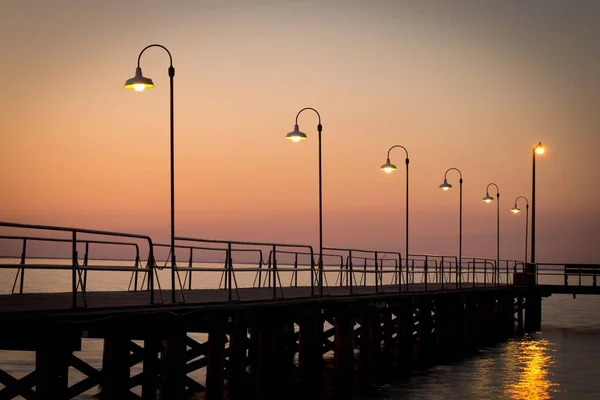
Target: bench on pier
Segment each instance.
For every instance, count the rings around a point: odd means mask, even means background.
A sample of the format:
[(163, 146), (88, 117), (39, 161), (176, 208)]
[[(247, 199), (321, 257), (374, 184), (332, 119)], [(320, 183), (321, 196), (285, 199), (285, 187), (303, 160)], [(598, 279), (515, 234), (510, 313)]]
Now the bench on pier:
[(568, 284), (568, 279), (569, 275), (579, 276), (579, 285), (581, 285), (581, 276), (593, 276), (593, 286), (596, 287), (597, 285), (597, 275), (600, 274), (600, 265), (594, 264), (565, 264), (564, 269), (564, 283), (566, 287)]

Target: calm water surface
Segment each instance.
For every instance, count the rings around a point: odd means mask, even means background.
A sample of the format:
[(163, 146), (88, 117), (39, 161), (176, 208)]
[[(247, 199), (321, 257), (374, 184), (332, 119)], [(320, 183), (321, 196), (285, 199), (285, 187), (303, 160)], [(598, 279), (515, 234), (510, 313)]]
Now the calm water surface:
[[(543, 312), (542, 331), (483, 350), (478, 355), (450, 364), (434, 367), (414, 373), (407, 378), (396, 379), (392, 376), (383, 384), (376, 384), (365, 394), (356, 395), (352, 399), (432, 399), (570, 399), (600, 399), (600, 312), (600, 296), (580, 296), (575, 299), (565, 295), (555, 295), (543, 300)], [(17, 377), (22, 377), (33, 370), (34, 357), (32, 352), (12, 352), (0, 351), (0, 368)], [(30, 274), (26, 283), (26, 292), (69, 290), (68, 271), (65, 277), (56, 274), (51, 277)], [(129, 277), (98, 273), (90, 281), (89, 290), (121, 290), (126, 288)], [(101, 364), (102, 340), (84, 339), (81, 352), (76, 355), (98, 369)], [(0, 271), (0, 293), (10, 292), (14, 271)], [(218, 283), (218, 275), (203, 282), (208, 286), (215, 287)], [(75, 371), (70, 377), (73, 384), (84, 377)], [(191, 377), (203, 383), (205, 377), (202, 373), (197, 373)], [(79, 398), (92, 398), (95, 392), (91, 391)], [(237, 278), (251, 282), (253, 274), (248, 274), (247, 278)], [(136, 366), (131, 373), (136, 374), (142, 366)], [(198, 340), (205, 341), (204, 335), (195, 335)]]

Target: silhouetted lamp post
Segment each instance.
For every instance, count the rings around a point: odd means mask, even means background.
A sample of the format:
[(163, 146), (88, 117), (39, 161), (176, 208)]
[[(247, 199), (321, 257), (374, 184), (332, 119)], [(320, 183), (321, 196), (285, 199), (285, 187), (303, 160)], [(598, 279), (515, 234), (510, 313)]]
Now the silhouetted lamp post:
[(489, 187), (493, 185), (497, 191), (496, 195), (497, 215), (497, 222), (496, 226), (497, 230), (496, 235), (496, 242), (497, 247), (496, 258), (496, 274), (495, 278), (499, 284), (500, 266), (499, 262), (500, 260), (500, 239), (499, 218), (500, 212), (499, 199), (500, 193), (499, 195), (499, 190), (498, 186), (494, 183), (489, 183), (486, 188), (486, 195), (482, 200), (487, 203), (491, 203), (494, 199), (489, 193)]
[(442, 191), (447, 191), (451, 189), (452, 185), (447, 182), (447, 175), (449, 171), (454, 170), (458, 172), (459, 176), (459, 251), (458, 262), (456, 270), (457, 274), (457, 282), (460, 287), (462, 279), (462, 213), (463, 191), (463, 179), (462, 174), (460, 170), (456, 168), (449, 168), (445, 173), (444, 177), (444, 181), (439, 187)]
[(409, 252), (409, 161), (409, 157), (407, 149), (401, 145), (394, 145), (388, 150), (386, 159), (386, 163), (379, 168), (387, 173), (394, 172), (397, 168), (390, 160), (390, 153), (392, 149), (397, 148), (402, 148), (406, 155), (405, 161), (406, 169), (406, 204), (405, 209), (406, 214), (405, 233), (405, 250), (406, 272), (406, 283), (408, 284), (409, 273), (408, 270), (409, 264), (408, 260)]
[(525, 255), (524, 260), (525, 264), (527, 261), (528, 239), (528, 231), (529, 221), (528, 223), (529, 217), (528, 218), (529, 210), (529, 203), (527, 198), (523, 196), (520, 196), (516, 198), (514, 206), (510, 211), (515, 214), (521, 213), (521, 209), (517, 207), (519, 206), (517, 204), (519, 199), (524, 199), (526, 203), (526, 214), (525, 235)]
[(159, 44), (151, 44), (143, 49), (140, 53), (138, 57), (136, 72), (134, 77), (129, 79), (125, 83), (124, 88), (128, 89), (132, 89), (139, 92), (154, 87), (152, 79), (143, 76), (140, 62), (142, 55), (146, 50), (152, 47), (159, 47), (166, 51), (169, 57), (169, 66), (168, 73), (170, 80), (170, 183), (171, 213), (170, 217), (171, 221), (171, 270), (172, 292), (172, 302), (176, 302), (175, 289), (175, 271), (176, 267), (175, 252), (175, 240), (174, 197), (174, 112), (173, 79), (175, 74), (175, 70), (172, 64), (172, 56), (167, 48)]
[(531, 222), (532, 226), (531, 235), (531, 263), (534, 264), (535, 262), (535, 231), (536, 227), (535, 223), (535, 219), (536, 191), (536, 185), (535, 187), (536, 179), (536, 155), (540, 155), (544, 154), (544, 148), (540, 142), (532, 149), (532, 213)]
[(316, 113), (318, 118), (317, 133), (318, 131), (318, 164), (319, 174), (318, 178), (319, 192), (319, 295), (323, 294), (323, 238), (322, 230), (323, 226), (322, 219), (322, 167), (321, 144), (321, 139), (322, 127), (320, 114), (313, 108), (307, 107), (300, 110), (297, 114), (295, 120), (294, 130), (286, 135), (286, 139), (297, 142), (307, 139), (307, 135), (299, 130), (298, 118), (301, 113), (306, 110), (310, 110)]

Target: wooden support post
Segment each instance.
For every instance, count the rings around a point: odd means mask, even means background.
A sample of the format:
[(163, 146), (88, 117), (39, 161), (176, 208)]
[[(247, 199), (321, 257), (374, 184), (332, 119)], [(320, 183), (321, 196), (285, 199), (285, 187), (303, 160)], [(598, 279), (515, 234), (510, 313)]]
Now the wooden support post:
[(228, 385), (229, 396), (236, 399), (246, 397), (246, 388), (248, 383), (246, 377), (246, 366), (247, 364), (246, 351), (249, 341), (247, 337), (247, 328), (240, 322), (233, 324), (231, 335), (230, 333), (229, 352)]
[(449, 337), (447, 341), (449, 345), (449, 353), (450, 358), (455, 358), (463, 355), (463, 348), (460, 344), (463, 339), (463, 326), (464, 308), (463, 297), (459, 295), (460, 296), (452, 296), (452, 303), (449, 317)]
[(384, 356), (381, 360), (387, 365), (391, 365), (393, 362), (393, 356), (396, 349), (396, 345), (393, 339), (393, 335), (396, 329), (394, 323), (392, 319), (392, 313), (388, 308), (381, 314), (382, 320), (383, 338), (384, 352)]
[(541, 303), (541, 296), (537, 294), (531, 294), (527, 296), (525, 307), (525, 332), (533, 332), (541, 329), (541, 310), (542, 312)]
[(367, 309), (362, 318), (360, 339), (359, 366), (359, 378), (361, 385), (368, 385), (372, 381), (381, 360), (381, 343), (382, 339), (380, 309)]
[(335, 333), (334, 368), (337, 393), (341, 391), (348, 393), (352, 388), (354, 377), (354, 321), (349, 315), (337, 315), (334, 321)]
[(419, 300), (419, 318), (418, 341), (418, 361), (420, 365), (426, 365), (429, 363), (431, 354), (432, 332), (432, 328), (431, 301), (429, 297), (422, 296)]
[(149, 337), (144, 340), (143, 367), (142, 396), (142, 400), (155, 400), (157, 397), (158, 383), (157, 381), (159, 373), (158, 362), (158, 353), (162, 348), (162, 344), (159, 338)]
[(471, 294), (472, 295), (464, 295), (463, 299), (464, 303), (463, 316), (463, 348), (466, 355), (477, 351), (478, 346), (477, 337), (478, 324), (479, 322), (477, 317), (478, 313), (477, 301), (475, 295)]
[(396, 319), (396, 331), (397, 329), (396, 346), (397, 350), (396, 355), (397, 360), (396, 363), (400, 370), (404, 372), (408, 371), (411, 367), (413, 356), (413, 343), (414, 324), (412, 303), (410, 300), (401, 303), (395, 311), (397, 316)]
[(37, 375), (36, 390), (37, 398), (44, 400), (58, 400), (67, 399), (69, 358), (72, 352), (66, 343), (59, 338), (48, 338), (40, 343), (36, 351), (36, 377)]
[(323, 321), (315, 316), (314, 319), (308, 319), (300, 321), (299, 326), (299, 359), (300, 379), (303, 384), (308, 385), (303, 387), (316, 387), (320, 378), (322, 365), (323, 331)]
[(256, 383), (256, 394), (260, 397), (269, 397), (272, 393), (272, 382), (274, 371), (274, 333), (273, 326), (266, 325), (258, 328), (258, 349), (257, 360)]
[(220, 321), (216, 321), (213, 326), (212, 326), (208, 336), (208, 348), (206, 378), (206, 400), (219, 400), (224, 398), (224, 357), (225, 335), (225, 330), (223, 325), (221, 325)]
[(185, 330), (175, 327), (169, 333), (169, 335), (164, 342), (164, 352), (165, 356), (164, 363), (164, 377), (165, 377), (163, 394), (160, 398), (173, 399), (183, 399), (186, 385), (185, 383), (186, 373), (186, 360), (185, 356), (186, 350), (186, 339), (187, 335)]
[(446, 344), (448, 337), (448, 314), (449, 304), (448, 303), (450, 296), (442, 296), (438, 295), (435, 299), (435, 313), (433, 322), (435, 331), (434, 339), (431, 344), (431, 357), (434, 362), (446, 359), (449, 348)]
[(130, 354), (129, 343), (129, 338), (118, 336), (110, 336), (104, 339), (103, 369), (102, 370), (102, 384), (103, 388), (102, 395), (105, 398), (127, 398), (129, 394), (129, 385), (130, 371), (129, 358)]
[(520, 297), (517, 297), (516, 309), (517, 315), (517, 330), (519, 334), (522, 334), (524, 329), (523, 319), (524, 305), (524, 301), (523, 297), (518, 296)]

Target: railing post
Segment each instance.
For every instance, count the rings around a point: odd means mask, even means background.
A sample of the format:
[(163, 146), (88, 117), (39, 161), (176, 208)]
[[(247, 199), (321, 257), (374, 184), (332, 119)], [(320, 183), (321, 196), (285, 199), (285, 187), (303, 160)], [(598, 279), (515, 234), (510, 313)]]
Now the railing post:
[(375, 270), (375, 292), (378, 293), (379, 291), (379, 282), (378, 263), (378, 254), (376, 251), (374, 254), (375, 258), (374, 262)]
[(149, 246), (148, 269), (148, 285), (150, 292), (150, 303), (154, 305), (154, 263), (153, 246), (150, 240), (149, 242)]
[(273, 269), (273, 299), (276, 299), (277, 295), (276, 286), (277, 265), (276, 256), (276, 245), (273, 245), (273, 265), (272, 263)]
[(231, 242), (229, 242), (227, 247), (226, 266), (227, 269), (226, 274), (227, 278), (226, 279), (226, 283), (228, 282), (229, 286), (227, 287), (228, 293), (228, 300), (231, 301), (232, 299), (232, 277), (231, 270), (232, 266), (231, 253)]
[(138, 272), (140, 264), (139, 252), (139, 248), (137, 244), (135, 245), (136, 253), (135, 263), (134, 280), (134, 291), (137, 291), (138, 281)]
[[(23, 240), (22, 254), (21, 257), (21, 265), (25, 265), (26, 253), (26, 246), (27, 240), (25, 237)], [(19, 288), (20, 286), (19, 293), (19, 294), (23, 294), (24, 282), (24, 275), (25, 267), (21, 268), (20, 283)]]
[(440, 262), (441, 278), (441, 288), (443, 291), (444, 287), (444, 258), (443, 255)]
[(349, 254), (348, 258), (347, 265), (349, 269), (349, 275), (350, 291), (351, 296), (353, 293), (353, 273), (352, 256), (352, 252), (353, 251), (349, 250)]
[(191, 290), (192, 288), (192, 276), (193, 258), (193, 249), (191, 246), (190, 249), (189, 266), (188, 264), (189, 272), (188, 290)]
[[(398, 292), (402, 292), (401, 287), (402, 268), (402, 257), (400, 253), (399, 255), (399, 261), (397, 277), (398, 281)], [(408, 264), (408, 262), (406, 263)], [(408, 269), (408, 265), (407, 266)]]
[[(89, 241), (85, 241), (85, 247), (84, 260), (83, 265), (87, 267), (88, 266), (89, 258), (88, 256), (89, 252)], [(85, 269), (84, 272), (84, 277), (83, 281), (82, 290), (84, 292), (86, 291), (87, 283), (87, 269)]]
[(428, 282), (428, 257), (426, 254), (425, 258), (424, 269), (424, 279), (425, 289), (427, 292)]
[(76, 274), (77, 254), (77, 250), (76, 231), (73, 230), (72, 233), (72, 303), (74, 309), (77, 305), (77, 295)]
[(295, 253), (294, 272), (294, 281), (295, 287), (298, 287), (298, 270), (297, 272), (298, 266), (298, 253)]

